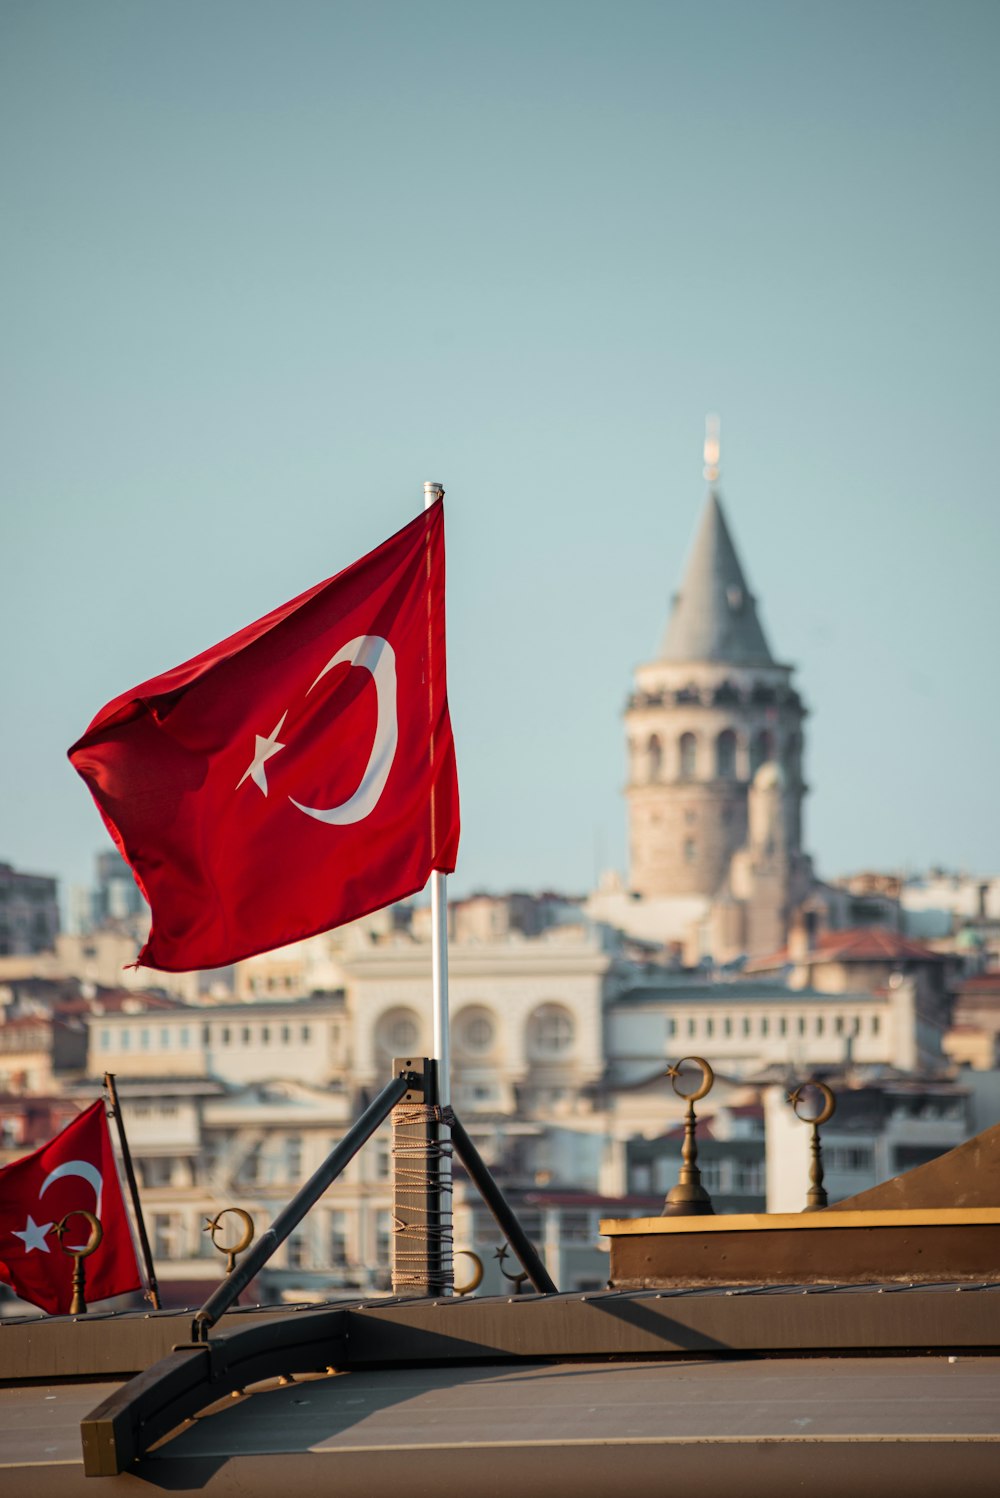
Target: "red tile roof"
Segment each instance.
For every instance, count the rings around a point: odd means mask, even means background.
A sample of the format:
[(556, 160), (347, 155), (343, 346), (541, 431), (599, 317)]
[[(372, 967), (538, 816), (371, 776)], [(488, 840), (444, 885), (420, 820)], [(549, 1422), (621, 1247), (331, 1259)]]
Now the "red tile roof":
[(994, 970), (989, 972), (974, 975), (965, 979), (957, 985), (957, 991), (962, 995), (987, 994), (1000, 993), (1000, 970)]
[(749, 961), (744, 968), (745, 972), (762, 971), (798, 962), (804, 964), (820, 962), (896, 962), (907, 961), (938, 962), (946, 960), (930, 947), (885, 927), (862, 927), (821, 933), (814, 941), (810, 949), (800, 957), (792, 955), (788, 948), (776, 953)]

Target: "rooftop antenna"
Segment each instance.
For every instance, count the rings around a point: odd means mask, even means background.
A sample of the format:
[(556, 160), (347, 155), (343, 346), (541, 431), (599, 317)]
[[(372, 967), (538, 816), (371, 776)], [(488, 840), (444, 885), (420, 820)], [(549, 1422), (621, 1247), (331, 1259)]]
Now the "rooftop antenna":
[(707, 414), (705, 424), (705, 436), (703, 452), (704, 461), (703, 476), (709, 484), (714, 485), (718, 482), (720, 473), (720, 452), (721, 422), (718, 414)]

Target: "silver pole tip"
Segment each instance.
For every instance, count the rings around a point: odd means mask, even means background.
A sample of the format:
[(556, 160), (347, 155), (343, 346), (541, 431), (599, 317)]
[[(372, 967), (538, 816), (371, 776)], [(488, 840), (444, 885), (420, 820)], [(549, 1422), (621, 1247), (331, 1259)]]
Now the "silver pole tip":
[(425, 495), (431, 494), (438, 495), (445, 493), (444, 487), (440, 482), (432, 481), (425, 481), (423, 486)]

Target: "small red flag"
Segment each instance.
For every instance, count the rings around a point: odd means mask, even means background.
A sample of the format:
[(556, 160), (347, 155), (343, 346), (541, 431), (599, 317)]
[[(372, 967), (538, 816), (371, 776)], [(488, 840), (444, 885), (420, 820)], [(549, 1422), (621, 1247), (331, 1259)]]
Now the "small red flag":
[(45, 1145), (29, 1155), (0, 1169), (0, 1277), (21, 1297), (51, 1314), (67, 1314), (71, 1307), (73, 1258), (63, 1249), (87, 1244), (91, 1231), (84, 1217), (71, 1217), (61, 1243), (53, 1228), (70, 1212), (82, 1208), (97, 1216), (104, 1233), (98, 1248), (85, 1259), (85, 1294), (88, 1305), (141, 1287), (141, 1282), (102, 1101), (98, 1100)]
[(100, 712), (68, 756), (88, 784), (112, 836), (131, 866), (152, 909), (152, 928), (138, 962), (167, 972), (218, 967), (343, 924), (422, 889), (432, 871), (454, 869), (459, 837), (458, 787), (446, 688), (443, 505), (440, 500), (368, 556), (188, 662), (119, 696)]

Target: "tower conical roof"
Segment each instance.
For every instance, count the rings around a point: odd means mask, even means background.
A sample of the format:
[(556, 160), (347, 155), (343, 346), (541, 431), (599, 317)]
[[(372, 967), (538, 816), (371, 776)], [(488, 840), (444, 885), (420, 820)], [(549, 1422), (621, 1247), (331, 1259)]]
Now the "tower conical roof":
[(671, 661), (705, 661), (741, 665), (766, 665), (774, 663), (748, 587), (716, 491), (711, 488), (679, 593), (675, 597), (659, 658)]

